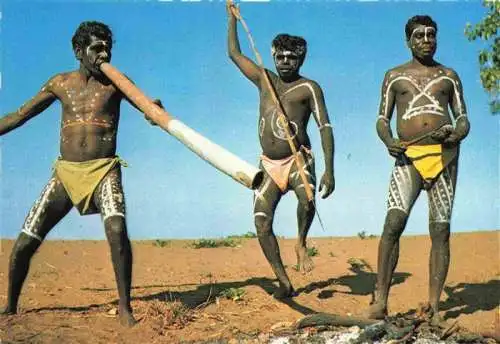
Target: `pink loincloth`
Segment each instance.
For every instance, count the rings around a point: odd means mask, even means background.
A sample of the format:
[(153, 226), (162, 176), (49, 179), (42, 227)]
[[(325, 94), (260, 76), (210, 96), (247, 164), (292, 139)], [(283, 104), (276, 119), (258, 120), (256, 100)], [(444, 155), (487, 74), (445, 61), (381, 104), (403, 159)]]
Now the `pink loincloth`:
[(282, 192), (286, 191), (288, 187), (288, 181), (291, 168), (295, 160), (293, 155), (289, 157), (283, 159), (275, 160), (271, 159), (264, 155), (261, 155), (261, 159), (262, 165), (265, 170), (276, 184)]

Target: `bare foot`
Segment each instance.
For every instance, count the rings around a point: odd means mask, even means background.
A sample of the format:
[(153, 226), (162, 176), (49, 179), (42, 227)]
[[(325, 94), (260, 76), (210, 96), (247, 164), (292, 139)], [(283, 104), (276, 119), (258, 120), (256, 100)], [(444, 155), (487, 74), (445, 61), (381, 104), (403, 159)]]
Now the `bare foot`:
[(437, 312), (433, 312), (433, 313), (430, 319), (430, 324), (433, 326), (439, 327), (443, 329), (448, 327), (451, 325), (443, 319)]
[(279, 286), (277, 290), (273, 293), (273, 297), (278, 300), (281, 299), (289, 298), (293, 297), (297, 295), (296, 291), (294, 290), (292, 286), (287, 287), (281, 286)]
[(369, 307), (367, 311), (365, 312), (365, 316), (370, 319), (378, 319), (383, 320), (387, 315), (387, 306), (381, 303), (374, 303), (369, 306)]
[(119, 312), (118, 312), (120, 324), (125, 327), (130, 327), (134, 326), (137, 322), (135, 318), (133, 317), (132, 312), (130, 309), (126, 308), (120, 308)]
[(300, 271), (305, 274), (313, 270), (314, 268), (314, 264), (312, 260), (308, 255), (306, 247), (298, 244), (295, 245), (295, 250), (297, 258), (297, 265), (298, 271)]
[(4, 316), (17, 314), (17, 310), (15, 309), (11, 309), (8, 307), (6, 307), (0, 310), (0, 316)]

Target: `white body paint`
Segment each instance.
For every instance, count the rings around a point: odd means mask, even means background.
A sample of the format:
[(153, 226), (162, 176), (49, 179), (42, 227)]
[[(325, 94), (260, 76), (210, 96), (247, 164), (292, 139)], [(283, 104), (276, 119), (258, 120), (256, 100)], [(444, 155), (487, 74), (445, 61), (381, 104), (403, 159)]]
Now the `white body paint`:
[(265, 197), (264, 198), (265, 193), (270, 185), (271, 181), (271, 178), (268, 178), (266, 182), (260, 190), (258, 189), (257, 188), (254, 192), (254, 199), (253, 206), (255, 215), (253, 216), (257, 216), (257, 214), (255, 211), (255, 209), (257, 202), (262, 202), (267, 203), (267, 201)]
[[(403, 120), (408, 120), (416, 116), (427, 114), (432, 114), (440, 116), (444, 116), (444, 109), (440, 105), (438, 100), (428, 93), (429, 88), (435, 84), (443, 80), (448, 80), (453, 84), (455, 101), (457, 102), (460, 114), (464, 116), (464, 108), (460, 98), (457, 82), (448, 76), (439, 76), (429, 81), (423, 88), (419, 86), (415, 80), (407, 76), (398, 76), (390, 82), (384, 95), (384, 104), (385, 102), (384, 114), (386, 114), (388, 105), (387, 99), (390, 89), (395, 82), (401, 80), (405, 80), (411, 83), (419, 92), (408, 104), (408, 106), (402, 117)], [(414, 106), (415, 102), (422, 98), (426, 98), (430, 103), (418, 106)]]
[[(283, 126), (277, 113), (277, 109), (276, 108), (273, 112), (271, 120), (271, 128), (274, 136), (279, 139), (285, 141), (287, 141), (286, 127)], [(292, 121), (288, 121), (285, 119), (289, 124), (289, 126), (291, 133), (290, 138), (293, 139), (297, 136), (298, 128), (297, 124)]]
[(259, 136), (262, 137), (263, 135), (264, 130), (265, 126), (265, 118), (262, 117), (260, 120), (259, 127)]
[(318, 112), (318, 102), (317, 97), (311, 84), (306, 82), (301, 84), (300, 84), (293, 87), (289, 89), (284, 93), (285, 95), (294, 90), (300, 87), (307, 87), (310, 91), (313, 97), (314, 107), (312, 110), (314, 115), (317, 122), (318, 123), (320, 123), (317, 112)]
[[(430, 26), (426, 26), (424, 29), (424, 41), (427, 42), (428, 40), (428, 32), (432, 31), (435, 32), (435, 31), (434, 27)], [(410, 41), (413, 37), (414, 33), (420, 29), (420, 28), (416, 27), (412, 32), (410, 36)]]

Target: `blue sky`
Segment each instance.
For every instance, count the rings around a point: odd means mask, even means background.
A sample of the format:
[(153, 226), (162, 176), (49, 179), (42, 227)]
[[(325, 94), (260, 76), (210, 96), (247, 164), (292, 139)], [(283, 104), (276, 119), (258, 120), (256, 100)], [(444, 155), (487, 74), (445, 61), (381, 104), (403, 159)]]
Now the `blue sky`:
[[(310, 236), (350, 236), (362, 231), (380, 235), (385, 215), (388, 184), (393, 163), (376, 134), (375, 128), (381, 81), (386, 70), (408, 60), (410, 56), (404, 41), (404, 24), (413, 14), (430, 14), (439, 24), (437, 60), (455, 69), (462, 79), (472, 130), (462, 147), (459, 176), (452, 226), (453, 231), (489, 230), (499, 228), (499, 117), (489, 115), (486, 96), (480, 85), (476, 54), (483, 44), (467, 42), (463, 34), (466, 22), (476, 23), (486, 13), (479, 1), (459, 2), (416, 1), (408, 2), (368, 2), (275, 1), (268, 3), (241, 2), (241, 11), (251, 29), (266, 66), (271, 68), (270, 42), (277, 33), (286, 32), (303, 36), (308, 40), (308, 56), (301, 73), (317, 81), (323, 88), (336, 139), (336, 191), (328, 200), (318, 200), (319, 211), (327, 230), (323, 232), (316, 218)], [(54, 74), (78, 68), (70, 43), (75, 28), (83, 20), (100, 20), (111, 26), (116, 36), (112, 63), (132, 79), (148, 96), (161, 98), (166, 109), (190, 127), (256, 166), (260, 152), (257, 133), (258, 95), (253, 85), (243, 77), (227, 57), (225, 3), (219, 1), (190, 3), (175, 0), (171, 2), (3, 2), (0, 39), (2, 83), (0, 94), (0, 111), (2, 115), (14, 110), (38, 91), (42, 84)], [(135, 109), (124, 101), (118, 137), (118, 154), (131, 165), (123, 171), (127, 204), (129, 232), (132, 239), (217, 237), (253, 231), (252, 192), (210, 166), (162, 130), (149, 126)], [(52, 165), (58, 155), (60, 106), (56, 103), (42, 114), (1, 139), (1, 236), (8, 239), (16, 236), (29, 209), (50, 177)], [(48, 238), (105, 238), (99, 215), (80, 217), (74, 209), (50, 234)], [(275, 233), (289, 237), (296, 235), (295, 197), (290, 192), (278, 206), (275, 222)], [(427, 197), (423, 192), (412, 213), (405, 234), (427, 234)], [(317, 175), (323, 174), (323, 155), (316, 125), (311, 121), (309, 131), (317, 159)], [(251, 56), (248, 40), (240, 26), (240, 41), (244, 52)]]

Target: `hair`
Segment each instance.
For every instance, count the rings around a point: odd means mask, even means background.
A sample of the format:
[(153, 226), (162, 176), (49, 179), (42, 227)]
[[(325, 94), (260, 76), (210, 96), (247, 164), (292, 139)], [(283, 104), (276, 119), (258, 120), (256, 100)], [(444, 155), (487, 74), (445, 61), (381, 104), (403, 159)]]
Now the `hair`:
[(438, 30), (437, 25), (430, 16), (426, 15), (415, 15), (409, 19), (405, 27), (405, 30), (406, 38), (409, 42), (411, 35), (415, 27), (419, 25), (431, 26), (432, 27), (437, 31)]
[(100, 22), (94, 21), (85, 21), (80, 24), (72, 38), (72, 44), (74, 52), (78, 48), (83, 48), (90, 44), (90, 37), (93, 36), (104, 40), (108, 42), (111, 49), (113, 42), (113, 35), (110, 28), (105, 24)]
[(293, 36), (286, 34), (279, 34), (272, 40), (272, 55), (274, 56), (277, 51), (282, 50), (288, 50), (293, 52), (298, 55), (301, 59), (303, 61), (305, 57), (307, 50), (307, 43), (305, 39), (301, 37), (297, 36)]

